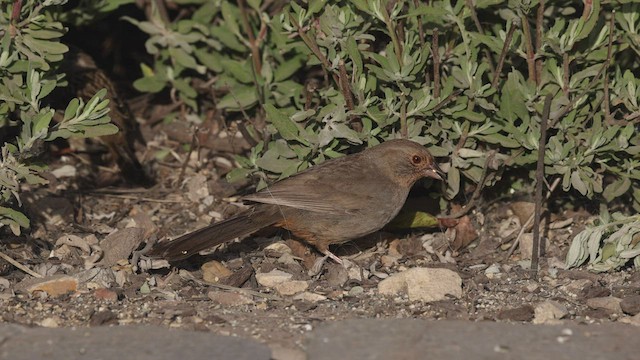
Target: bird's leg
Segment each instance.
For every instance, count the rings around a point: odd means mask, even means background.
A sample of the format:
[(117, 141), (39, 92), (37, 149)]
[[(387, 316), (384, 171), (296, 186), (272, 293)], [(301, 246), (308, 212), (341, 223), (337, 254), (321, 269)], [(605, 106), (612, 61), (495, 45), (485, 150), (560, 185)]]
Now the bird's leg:
[(332, 253), (327, 249), (320, 249), (321, 253), (328, 257), (332, 259), (337, 263), (344, 266), (344, 265), (343, 261), (339, 257)]

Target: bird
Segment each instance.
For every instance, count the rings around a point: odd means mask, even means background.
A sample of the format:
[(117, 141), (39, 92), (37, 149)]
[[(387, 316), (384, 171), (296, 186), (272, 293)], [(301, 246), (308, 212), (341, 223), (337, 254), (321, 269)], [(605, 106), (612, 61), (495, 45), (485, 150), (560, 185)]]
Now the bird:
[(360, 152), (329, 160), (273, 184), (259, 191), (244, 197), (243, 200), (251, 204), (248, 209), (230, 218), (207, 226), (181, 236), (174, 240), (157, 242), (148, 254), (152, 258), (163, 258), (172, 262), (186, 259), (205, 249), (246, 236), (266, 227), (275, 226), (288, 230), (294, 237), (316, 248), (319, 252), (342, 265), (342, 260), (330, 251), (329, 246), (348, 242), (379, 230), (396, 216), (404, 204), (413, 185), (421, 178), (443, 179), (444, 174), (427, 148), (413, 141), (405, 139), (395, 139), (378, 144)]
[(105, 144), (121, 171), (124, 179), (128, 182), (137, 185), (149, 186), (153, 184), (151, 177), (147, 174), (136, 155), (134, 147), (135, 142), (145, 143), (136, 120), (128, 106), (119, 95), (115, 85), (107, 73), (98, 66), (90, 55), (75, 45), (67, 44), (69, 49), (60, 65), (59, 71), (65, 73), (68, 84), (66, 87), (58, 87), (50, 96), (49, 101), (57, 106), (65, 106), (74, 96), (81, 99), (86, 103), (100, 90), (106, 87), (107, 91), (105, 98), (109, 100), (109, 115), (113, 124), (117, 126), (119, 130), (116, 134), (101, 136), (100, 141)]

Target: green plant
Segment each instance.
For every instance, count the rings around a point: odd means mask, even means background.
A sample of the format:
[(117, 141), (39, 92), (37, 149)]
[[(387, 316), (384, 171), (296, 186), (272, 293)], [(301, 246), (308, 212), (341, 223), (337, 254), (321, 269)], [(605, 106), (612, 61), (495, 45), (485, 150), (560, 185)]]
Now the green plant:
[(56, 68), (69, 48), (59, 41), (66, 31), (61, 23), (53, 19), (55, 13), (65, 1), (48, 0), (43, 2), (35, 1), (11, 1), (1, 0), (0, 8), (0, 128), (19, 127), (19, 135), (15, 138), (5, 138), (0, 157), (0, 226), (8, 225), (17, 236), (23, 228), (29, 227), (29, 219), (22, 213), (11, 206), (20, 204), (21, 184), (38, 185), (47, 183), (40, 174), (47, 169), (38, 159), (44, 143), (60, 138), (101, 136), (116, 133), (118, 128), (110, 122), (107, 106), (109, 100), (103, 100), (107, 90), (100, 91), (87, 103), (75, 98), (66, 107), (60, 120), (54, 121), (56, 110), (45, 104), (44, 100), (56, 87), (65, 85), (64, 75), (56, 73)]
[(566, 263), (567, 268), (579, 266), (588, 260), (590, 269), (597, 272), (601, 272), (615, 270), (632, 263), (636, 268), (640, 267), (640, 216), (636, 215), (630, 217), (620, 213), (609, 214), (605, 209), (596, 223), (576, 235), (567, 254)]
[(523, 182), (534, 180), (543, 98), (548, 94), (553, 95), (545, 159), (546, 176), (561, 179), (562, 189), (572, 196), (581, 196), (606, 202), (625, 201), (636, 211), (640, 210), (640, 137), (635, 129), (639, 112), (637, 68), (640, 30), (640, 6), (631, 0), (621, 4), (597, 0), (579, 3), (569, 1), (487, 0), (465, 1), (435, 0), (430, 2), (373, 0), (284, 2), (179, 0), (182, 11), (174, 21), (161, 2), (154, 2), (148, 20), (127, 19), (149, 35), (146, 48), (155, 61), (142, 65), (143, 75), (134, 85), (143, 92), (168, 91), (190, 121), (200, 122), (211, 109), (224, 112), (229, 125), (235, 125), (254, 146), (249, 155), (236, 158), (241, 166), (227, 175), (232, 180), (256, 173), (264, 187), (267, 180), (283, 178), (323, 161), (395, 137), (406, 137), (428, 146), (436, 156), (446, 159), (447, 183), (446, 201), (462, 201), (473, 185), (490, 186), (501, 180), (504, 169), (514, 170)]

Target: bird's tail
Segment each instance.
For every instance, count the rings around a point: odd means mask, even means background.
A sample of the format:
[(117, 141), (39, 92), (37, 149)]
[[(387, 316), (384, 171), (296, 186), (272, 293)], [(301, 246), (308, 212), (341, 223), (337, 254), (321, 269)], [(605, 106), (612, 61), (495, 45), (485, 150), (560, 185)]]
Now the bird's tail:
[(245, 212), (223, 221), (209, 225), (205, 227), (182, 236), (171, 241), (167, 241), (156, 244), (148, 255), (152, 257), (156, 257), (163, 258), (170, 261), (177, 261), (185, 259), (203, 250), (232, 240), (239, 237), (243, 237), (251, 234), (261, 229), (272, 225), (283, 219), (277, 207), (273, 205), (259, 204)]

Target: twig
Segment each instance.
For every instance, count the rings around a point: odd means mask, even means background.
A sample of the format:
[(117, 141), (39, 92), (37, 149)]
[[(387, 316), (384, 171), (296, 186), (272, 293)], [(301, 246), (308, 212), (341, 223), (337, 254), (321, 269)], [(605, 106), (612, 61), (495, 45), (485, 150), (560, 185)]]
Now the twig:
[[(536, 32), (535, 53), (539, 54), (542, 46), (543, 28), (544, 22), (545, 0), (540, 0), (539, 5), (537, 10), (536, 25)], [(536, 77), (537, 84), (540, 84), (542, 71), (543, 71), (543, 63), (542, 58), (535, 59)]]
[(242, 23), (249, 42), (254, 69), (255, 73), (260, 74), (261, 72), (261, 62), (259, 50), (259, 45), (256, 39), (250, 24), (247, 11), (245, 4), (245, 0), (238, 0), (238, 6), (240, 11)]
[(439, 217), (439, 219), (456, 219), (462, 217), (471, 211), (476, 205), (476, 203), (480, 196), (481, 192), (484, 188), (488, 177), (488, 171), (489, 165), (495, 156), (495, 151), (490, 151), (486, 158), (480, 180), (470, 200), (465, 207), (453, 214), (447, 215), (449, 216)]
[(339, 70), (339, 85), (344, 97), (346, 104), (348, 110), (350, 111), (354, 110), (354, 101), (350, 86), (350, 82), (349, 77), (346, 70), (345, 62), (341, 59), (338, 64)]
[(44, 277), (42, 275), (35, 272), (23, 265), (18, 262), (7, 255), (5, 253), (0, 251), (0, 257), (8, 262), (17, 268), (30, 275), (36, 278), (40, 278)]
[(524, 13), (521, 17), (521, 23), (524, 37), (523, 40), (525, 42), (526, 52), (526, 59), (528, 67), (528, 73), (529, 81), (533, 81), (537, 85), (536, 79), (535, 62), (535, 55), (533, 47), (531, 32), (529, 23), (527, 18)]
[(438, 29), (434, 27), (432, 38), (432, 45), (433, 67), (433, 86), (434, 96), (436, 99), (440, 97), (440, 63), (439, 50), (439, 46), (438, 41), (439, 43)]
[(606, 62), (607, 66), (605, 72), (603, 88), (604, 96), (604, 105), (603, 103), (605, 120), (607, 124), (611, 124), (610, 102), (609, 87), (609, 81), (608, 70), (612, 60), (612, 50), (613, 38), (614, 26), (615, 10), (611, 13), (611, 18), (609, 24), (609, 35), (607, 53), (607, 58)]
[(555, 116), (553, 118), (550, 122), (549, 126), (550, 128), (554, 127), (558, 120), (564, 116), (568, 113), (574, 108), (577, 101), (579, 99), (586, 95), (595, 85), (602, 75), (607, 67), (609, 61), (605, 61), (600, 68), (598, 72), (589, 83), (578, 96), (572, 97), (574, 98), (570, 100), (569, 104), (565, 105), (563, 109)]
[(100, 196), (104, 197), (122, 199), (129, 200), (133, 200), (145, 202), (160, 203), (174, 204), (186, 203), (186, 201), (180, 200), (157, 199), (144, 197), (140, 197), (131, 195), (127, 195), (109, 194), (105, 193), (101, 194), (99, 193), (95, 193), (94, 196)]
[(400, 113), (400, 127), (401, 137), (404, 139), (408, 139), (407, 111), (406, 97), (403, 91), (400, 92), (400, 93), (400, 100), (401, 104)]
[[(510, 258), (513, 253), (517, 247), (520, 241), (522, 236), (526, 230), (530, 227), (533, 221), (535, 214), (531, 214), (529, 218), (521, 228), (515, 240), (509, 250), (506, 256), (506, 259)], [(545, 197), (545, 202), (549, 199), (551, 195), (560, 182), (560, 178), (556, 178), (553, 183), (549, 186), (549, 190)]]
[(248, 294), (253, 296), (260, 297), (271, 300), (276, 300), (278, 301), (283, 299), (279, 297), (274, 295), (262, 293), (257, 291), (231, 286), (217, 283), (206, 282), (205, 280), (204, 284), (214, 287), (229, 291), (234, 291)]
[(197, 145), (198, 141), (198, 139), (197, 135), (199, 131), (199, 127), (197, 125), (194, 130), (192, 135), (192, 139), (189, 150), (187, 154), (181, 167), (181, 171), (180, 172), (177, 183), (181, 184), (185, 174), (187, 166), (194, 149)]
[(432, 112), (436, 112), (438, 111), (452, 101), (459, 95), (464, 91), (462, 89), (458, 89), (452, 93), (439, 103), (432, 109)]
[(568, 97), (569, 95), (569, 90), (570, 68), (570, 64), (569, 57), (568, 53), (564, 53), (563, 56), (563, 84), (562, 88), (564, 95)]
[(553, 98), (551, 94), (547, 94), (544, 101), (544, 106), (540, 124), (540, 136), (538, 150), (538, 155), (536, 173), (535, 202), (534, 220), (531, 263), (531, 270), (535, 276), (537, 276), (540, 253), (540, 227), (543, 197), (543, 183), (545, 178), (544, 165), (544, 159), (546, 147), (546, 142), (547, 124), (551, 106), (552, 98)]
[(387, 10), (386, 6), (381, 6), (380, 10), (384, 19), (384, 22), (386, 26), (393, 44), (396, 58), (401, 69), (404, 67), (403, 61), (402, 46), (397, 34), (395, 25), (391, 19), (388, 11)]
[[(425, 44), (425, 35), (423, 27), (423, 24), (421, 16), (417, 15), (417, 22), (419, 37), (422, 48)], [(419, 0), (414, 0), (413, 2), (415, 10), (416, 9), (418, 9), (420, 3)]]
[[(465, 0), (467, 8), (470, 12), (471, 17), (475, 25), (477, 30), (480, 34), (484, 35), (484, 31), (478, 17), (473, 0)], [(483, 51), (488, 62), (491, 72), (495, 74), (496, 69), (491, 56), (491, 52), (484, 46)]]
[(492, 88), (496, 88), (502, 68), (503, 68), (507, 53), (511, 43), (515, 30), (518, 26), (513, 22), (512, 22), (505, 39), (501, 53), (499, 59), (498, 65), (496, 69), (492, 83)]
[[(328, 86), (328, 78), (329, 70), (331, 67), (326, 57), (322, 52), (316, 42), (311, 39), (305, 32), (304, 30), (291, 13), (290, 12), (289, 16), (291, 23), (295, 26), (298, 31), (299, 35), (303, 41), (309, 48), (319, 60), (322, 66), (324, 76), (325, 86)], [(332, 77), (335, 83), (338, 84), (338, 80), (335, 74), (332, 73)]]

